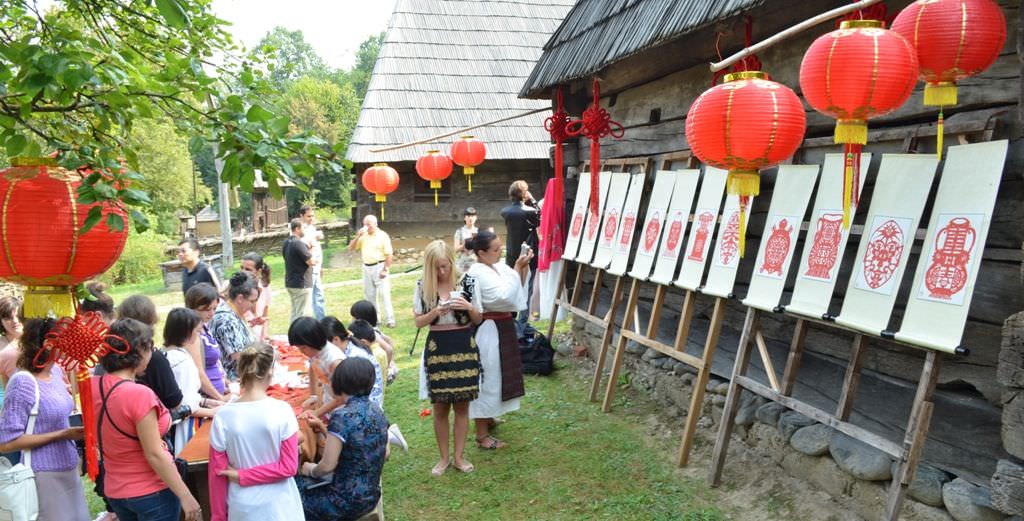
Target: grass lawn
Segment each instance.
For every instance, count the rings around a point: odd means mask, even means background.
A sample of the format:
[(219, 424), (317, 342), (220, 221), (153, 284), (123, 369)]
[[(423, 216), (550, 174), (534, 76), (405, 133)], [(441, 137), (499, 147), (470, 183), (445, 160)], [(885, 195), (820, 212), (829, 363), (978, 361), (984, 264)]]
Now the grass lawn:
[[(647, 420), (655, 407), (630, 397), (631, 393), (620, 393), (616, 414), (601, 414), (598, 405), (586, 401), (588, 381), (570, 360), (557, 359), (558, 371), (550, 377), (528, 377), (521, 410), (506, 417), (508, 422), (495, 431), (510, 447), (496, 451), (481, 451), (469, 440), (466, 458), (477, 466), (473, 474), (461, 474), (452, 468), (442, 478), (433, 478), (429, 473), (438, 456), (430, 417), (420, 419), (419, 412), (430, 404), (418, 400), (418, 364), (425, 333), (420, 336), (415, 356), (408, 356), (415, 332), (410, 301), (417, 275), (411, 274), (393, 279), (392, 294), (399, 326), (386, 332), (396, 340), (396, 353), (401, 372), (386, 392), (385, 410), (391, 423), (399, 423), (410, 445), (409, 454), (395, 453), (384, 469), (384, 509), (387, 520), (575, 520), (582, 519), (719, 520), (728, 518), (713, 505), (717, 493), (707, 488), (702, 480), (685, 477), (674, 468), (674, 444), (649, 437)], [(325, 279), (331, 282), (356, 281), (326, 289), (327, 310), (347, 323), (349, 305), (363, 297), (358, 268), (326, 270)], [(115, 300), (139, 291), (149, 294), (159, 306), (180, 305), (181, 291), (164, 292), (159, 282), (112, 290)], [(290, 305), (284, 293), (272, 305), (271, 323), (273, 334), (285, 334)], [(275, 271), (274, 288), (281, 288), (282, 272), (279, 259), (270, 259)], [(102, 506), (91, 500), (94, 512)]]

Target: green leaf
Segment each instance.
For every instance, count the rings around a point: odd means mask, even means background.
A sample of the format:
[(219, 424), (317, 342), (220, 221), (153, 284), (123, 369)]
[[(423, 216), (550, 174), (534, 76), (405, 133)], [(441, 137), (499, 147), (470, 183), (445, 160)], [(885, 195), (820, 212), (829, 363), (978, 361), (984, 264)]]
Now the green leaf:
[(146, 231), (149, 227), (149, 222), (147, 217), (143, 213), (133, 208), (130, 212), (130, 217), (135, 227), (138, 232), (142, 232)]
[(8, 157), (13, 157), (22, 153), (28, 144), (28, 140), (22, 135), (15, 135), (6, 140), (6, 149)]
[(116, 232), (120, 232), (124, 230), (125, 223), (124, 218), (120, 215), (113, 213), (109, 213), (106, 220), (107, 227), (111, 230)]
[(265, 122), (274, 118), (274, 114), (260, 105), (254, 103), (247, 112), (246, 115), (247, 120), (251, 122)]
[(87, 232), (101, 221), (102, 217), (102, 206), (94, 206), (89, 210), (88, 215), (79, 232), (79, 234), (83, 234)]
[(188, 21), (187, 16), (184, 10), (177, 0), (154, 0), (159, 11), (168, 24), (177, 29), (185, 29), (188, 25)]
[(202, 137), (198, 136), (193, 136), (189, 141), (189, 146), (188, 144), (189, 152), (193, 155), (197, 155), (202, 151), (205, 146), (205, 141)]

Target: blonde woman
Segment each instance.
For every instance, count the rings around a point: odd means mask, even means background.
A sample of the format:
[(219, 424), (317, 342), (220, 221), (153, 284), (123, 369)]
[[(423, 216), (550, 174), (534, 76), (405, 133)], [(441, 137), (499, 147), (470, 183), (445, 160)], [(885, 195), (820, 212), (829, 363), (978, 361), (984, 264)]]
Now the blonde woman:
[[(480, 365), (479, 353), (473, 335), (473, 326), (482, 321), (482, 308), (479, 290), (473, 277), (460, 274), (454, 262), (453, 252), (445, 241), (437, 240), (427, 245), (424, 252), (424, 273), (415, 290), (413, 305), (416, 327), (429, 327), (427, 346), (423, 353), (421, 377), (421, 398), (429, 397), (433, 405), (434, 430), (441, 458), (432, 470), (432, 475), (439, 476), (451, 465), (463, 472), (472, 472), (475, 467), (464, 459), (464, 448), (469, 422), (469, 402), (477, 398), (479, 389)], [(449, 412), (454, 408), (454, 457), (449, 459)]]

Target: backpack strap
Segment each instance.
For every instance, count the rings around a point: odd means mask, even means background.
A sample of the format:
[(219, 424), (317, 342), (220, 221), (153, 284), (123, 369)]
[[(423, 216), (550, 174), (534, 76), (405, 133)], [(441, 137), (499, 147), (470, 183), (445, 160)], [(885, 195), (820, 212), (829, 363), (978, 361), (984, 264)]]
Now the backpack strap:
[(138, 437), (129, 434), (124, 431), (115, 424), (107, 412), (107, 403), (108, 397), (112, 395), (114, 390), (119, 386), (129, 381), (125, 379), (122, 379), (111, 386), (105, 393), (104, 388), (105, 375), (100, 379), (99, 388), (101, 399), (101, 410), (97, 420), (97, 440), (100, 451), (100, 456), (102, 457), (103, 448), (102, 435), (102, 422), (104, 417), (107, 416), (112, 427), (125, 437), (139, 441)]
[[(35, 423), (39, 413), (40, 403), (40, 390), (38, 382), (34, 376), (27, 371), (19, 371), (10, 377), (13, 381), (14, 376), (21, 375), (29, 379), (33, 382), (35, 399), (28, 419), (25, 431), (25, 435), (30, 435), (34, 434)], [(31, 455), (32, 449), (22, 450), (22, 463), (31, 470)]]

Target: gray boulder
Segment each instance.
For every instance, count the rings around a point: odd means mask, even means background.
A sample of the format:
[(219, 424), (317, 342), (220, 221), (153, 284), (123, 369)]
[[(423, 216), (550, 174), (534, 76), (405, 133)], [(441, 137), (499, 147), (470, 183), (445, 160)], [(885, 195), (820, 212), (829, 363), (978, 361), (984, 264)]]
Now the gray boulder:
[(834, 432), (831, 438), (829, 446), (829, 451), (838, 466), (848, 473), (859, 479), (869, 481), (882, 481), (891, 479), (892, 475), (891, 468), (892, 461), (888, 455), (883, 452), (840, 432)]
[(756, 412), (758, 408), (765, 404), (767, 400), (748, 391), (744, 390), (741, 396), (740, 405), (737, 411), (734, 422), (736, 425), (745, 426), (752, 425), (756, 419)]
[(625, 352), (637, 355), (643, 355), (647, 349), (646, 347), (634, 341), (631, 340), (626, 342)]
[[(907, 492), (908, 496), (922, 503), (936, 507), (943, 507), (942, 487), (953, 478), (947, 472), (927, 464), (919, 464), (915, 473), (915, 477), (909, 486)], [(892, 475), (897, 477), (898, 467), (898, 462), (892, 462)]]
[(816, 424), (816, 421), (796, 411), (786, 411), (781, 414), (778, 421), (777, 426), (784, 440), (788, 441), (796, 431), (802, 428)]
[(642, 354), (642, 360), (649, 362), (653, 360), (659, 360), (668, 357), (657, 350), (651, 349), (646, 349), (648, 350)]
[(960, 478), (957, 478), (943, 486), (943, 502), (952, 517), (958, 521), (1003, 521), (1006, 516), (992, 508), (991, 491), (987, 488), (978, 486)]
[(792, 447), (800, 453), (811, 456), (821, 456), (828, 453), (830, 441), (833, 431), (833, 429), (823, 424), (816, 424), (797, 429), (789, 440)]
[(769, 402), (759, 407), (756, 412), (755, 416), (758, 422), (773, 426), (777, 426), (780, 415), (787, 409), (780, 404), (773, 402)]

